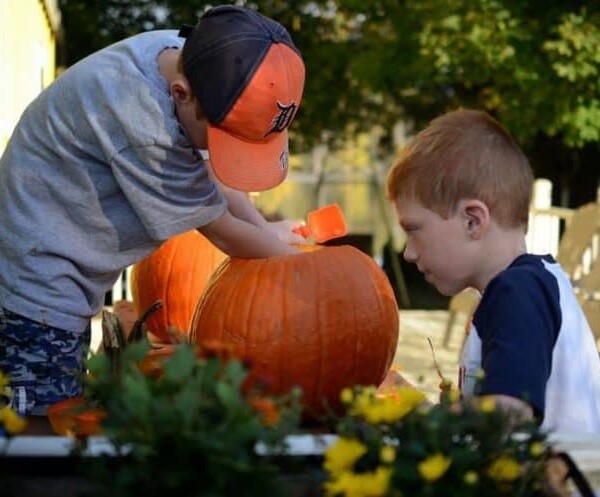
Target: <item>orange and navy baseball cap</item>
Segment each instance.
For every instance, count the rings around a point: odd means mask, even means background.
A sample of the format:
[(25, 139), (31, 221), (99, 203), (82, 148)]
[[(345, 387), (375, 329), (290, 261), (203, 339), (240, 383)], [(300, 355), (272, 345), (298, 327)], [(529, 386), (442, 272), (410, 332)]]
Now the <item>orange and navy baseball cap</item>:
[(208, 10), (195, 26), (181, 28), (179, 35), (186, 38), (182, 51), (183, 71), (208, 121), (208, 149), (213, 170), (218, 179), (226, 185), (241, 191), (262, 191), (275, 187), (286, 178), (288, 167), (288, 128), (295, 116), (301, 101), (305, 78), (304, 63), (288, 32), (281, 24), (250, 9), (231, 5), (221, 5)]

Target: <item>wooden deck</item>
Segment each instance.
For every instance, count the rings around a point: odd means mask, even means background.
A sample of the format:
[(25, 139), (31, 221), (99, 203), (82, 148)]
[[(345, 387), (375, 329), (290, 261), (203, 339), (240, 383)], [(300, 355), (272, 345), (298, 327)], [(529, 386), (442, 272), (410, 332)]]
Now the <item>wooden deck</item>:
[(436, 359), (444, 377), (457, 385), (459, 355), (466, 323), (464, 318), (458, 317), (454, 324), (450, 340), (447, 349), (442, 344), (448, 318), (448, 312), (444, 310), (400, 310), (400, 330), (398, 344), (393, 366), (410, 382), (425, 392), (429, 399), (433, 402), (438, 401), (440, 379), (435, 368), (432, 351), (429, 344), (428, 337), (432, 342)]

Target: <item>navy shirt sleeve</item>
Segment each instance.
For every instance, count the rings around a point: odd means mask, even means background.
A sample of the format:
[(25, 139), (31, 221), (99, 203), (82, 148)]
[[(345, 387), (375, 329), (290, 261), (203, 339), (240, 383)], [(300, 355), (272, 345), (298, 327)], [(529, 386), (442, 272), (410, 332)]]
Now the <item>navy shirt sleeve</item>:
[(479, 390), (479, 394), (502, 394), (522, 399), (532, 406), (537, 416), (543, 417), (545, 406), (545, 396), (546, 384), (552, 368), (552, 351), (557, 338), (561, 320), (557, 284), (549, 273), (526, 267), (512, 267), (502, 273), (490, 283), (474, 316), (474, 325), (482, 341), (482, 365), (485, 375)]

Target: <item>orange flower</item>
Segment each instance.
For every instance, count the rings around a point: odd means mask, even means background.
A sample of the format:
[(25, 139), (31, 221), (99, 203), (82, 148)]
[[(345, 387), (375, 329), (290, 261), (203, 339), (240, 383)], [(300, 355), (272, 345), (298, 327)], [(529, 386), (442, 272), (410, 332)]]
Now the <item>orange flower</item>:
[(249, 402), (253, 409), (261, 414), (263, 423), (267, 426), (272, 426), (278, 423), (280, 418), (280, 415), (276, 406), (272, 399), (265, 397), (256, 395), (249, 398)]
[(213, 358), (218, 358), (226, 362), (236, 358), (235, 349), (233, 345), (224, 343), (218, 340), (207, 340), (200, 343), (198, 353), (199, 357), (208, 359)]

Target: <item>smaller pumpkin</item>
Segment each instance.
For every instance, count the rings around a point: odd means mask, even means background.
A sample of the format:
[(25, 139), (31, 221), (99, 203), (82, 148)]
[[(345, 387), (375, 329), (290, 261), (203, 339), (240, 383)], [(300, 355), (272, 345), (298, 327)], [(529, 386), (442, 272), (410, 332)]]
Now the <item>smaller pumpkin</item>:
[(131, 278), (132, 299), (138, 316), (159, 299), (164, 305), (146, 321), (148, 331), (165, 341), (169, 341), (168, 329), (173, 327), (183, 332), (187, 330), (195, 307), (212, 273), (227, 256), (195, 229), (169, 239), (150, 255), (133, 266)]

